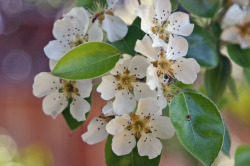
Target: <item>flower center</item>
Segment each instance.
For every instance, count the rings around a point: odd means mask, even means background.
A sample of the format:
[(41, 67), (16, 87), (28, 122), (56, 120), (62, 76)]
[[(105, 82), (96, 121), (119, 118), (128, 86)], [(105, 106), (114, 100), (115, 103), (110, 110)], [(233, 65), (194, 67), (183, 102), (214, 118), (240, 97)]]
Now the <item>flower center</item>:
[(140, 117), (134, 113), (132, 115), (132, 121), (131, 125), (130, 125), (126, 128), (131, 129), (135, 132), (134, 133), (137, 138), (140, 138), (141, 134), (141, 132), (143, 132), (148, 133), (150, 130), (147, 125), (148, 122), (150, 118), (150, 116), (143, 117), (145, 118)]
[(100, 25), (105, 18), (105, 13), (109, 15), (112, 15), (113, 17), (114, 13), (110, 10), (109, 10), (104, 6), (106, 5), (102, 6), (100, 3), (96, 2), (96, 9), (93, 11), (97, 11), (95, 12), (91, 11), (91, 13), (93, 13), (92, 23), (94, 23), (98, 18), (98, 20), (100, 23)]
[(62, 91), (67, 94), (68, 98), (72, 98), (73, 93), (74, 94), (77, 95), (79, 92), (80, 91), (76, 88), (75, 87), (76, 81), (72, 81), (62, 80), (63, 88), (62, 86)]
[(132, 91), (133, 89), (134, 83), (136, 83), (136, 77), (132, 75), (131, 77), (130, 72), (128, 69), (126, 69), (124, 74), (119, 74), (115, 76), (116, 80), (119, 81), (118, 88), (118, 90), (125, 89), (129, 90), (127, 91)]
[(169, 23), (170, 22), (166, 22), (162, 24), (159, 24), (157, 20), (153, 20), (155, 21), (153, 22), (155, 25), (151, 30), (153, 33), (158, 35), (160, 39), (164, 40), (167, 44), (169, 40), (169, 33), (166, 29), (166, 28)]
[(75, 39), (75, 41), (71, 41), (69, 44), (70, 48), (73, 48), (78, 46), (84, 43), (88, 42), (89, 38), (87, 33), (84, 37), (82, 37), (83, 35), (76, 34)]
[(239, 32), (240, 30), (240, 35), (244, 37), (248, 36), (249, 34), (250, 36), (250, 22), (248, 23), (247, 23), (243, 25), (238, 26)]
[(172, 76), (174, 75), (173, 70), (171, 67), (173, 63), (173, 61), (171, 60), (166, 59), (166, 56), (165, 58), (164, 53), (162, 49), (161, 52), (159, 56), (159, 59), (157, 61), (153, 62), (153, 66), (157, 68), (158, 68), (157, 75), (159, 76), (163, 74), (168, 74), (166, 75)]

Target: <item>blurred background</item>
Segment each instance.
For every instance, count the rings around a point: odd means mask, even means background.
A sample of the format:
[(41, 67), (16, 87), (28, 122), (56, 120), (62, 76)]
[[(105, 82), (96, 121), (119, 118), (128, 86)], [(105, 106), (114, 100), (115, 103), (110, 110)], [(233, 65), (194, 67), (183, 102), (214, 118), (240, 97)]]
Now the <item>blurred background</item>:
[[(98, 116), (101, 112), (101, 108), (106, 103), (101, 100), (99, 94), (94, 92), (92, 110), (88, 119), (85, 124), (75, 131), (71, 132), (66, 123), (62, 115), (58, 116), (56, 120), (44, 114), (42, 110), (42, 99), (35, 98), (32, 94), (32, 87), (34, 76), (43, 71), (49, 71), (49, 65), (48, 60), (43, 51), (44, 46), (53, 39), (52, 30), (54, 21), (62, 16), (62, 13), (66, 13), (71, 7), (75, 5), (75, 2), (70, 0), (0, 0), (0, 166), (84, 166), (100, 166), (105, 165), (104, 152), (105, 141), (91, 146), (86, 144), (81, 140), (81, 136), (86, 130), (87, 125), (94, 116)], [(234, 150), (238, 144), (245, 143), (250, 144), (250, 106), (249, 97), (250, 91), (249, 87), (245, 84), (240, 70), (234, 65), (233, 73), (237, 82), (238, 97), (237, 101), (228, 91), (221, 100), (219, 106), (229, 130), (232, 140), (231, 159), (220, 153), (215, 165), (223, 165), (228, 166), (233, 165)], [(161, 166), (185, 166), (202, 165), (195, 159), (184, 149), (176, 136), (169, 140), (163, 141), (164, 145), (164, 154), (161, 160)], [(197, 88), (202, 89), (202, 73), (202, 71), (196, 83)]]

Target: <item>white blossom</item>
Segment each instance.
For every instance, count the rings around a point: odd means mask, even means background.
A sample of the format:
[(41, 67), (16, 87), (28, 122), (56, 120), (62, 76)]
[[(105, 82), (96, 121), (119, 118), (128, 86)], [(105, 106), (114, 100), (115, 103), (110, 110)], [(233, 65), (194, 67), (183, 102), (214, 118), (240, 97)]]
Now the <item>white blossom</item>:
[(102, 141), (107, 138), (108, 134), (106, 130), (106, 125), (115, 115), (113, 108), (112, 102), (110, 101), (103, 107), (102, 111), (102, 115), (97, 118), (92, 119), (87, 128), (88, 128), (88, 131), (81, 136), (84, 142), (85, 142), (91, 145)]
[(170, 0), (154, 0), (154, 4), (155, 8), (154, 8), (150, 5), (140, 5), (137, 9), (135, 14), (141, 18), (141, 28), (143, 31), (151, 36), (153, 40), (153, 47), (159, 47), (161, 46), (165, 48), (169, 40), (169, 38), (172, 34), (186, 36), (190, 35), (192, 33), (194, 26), (194, 24), (190, 24), (189, 17), (189, 15), (185, 13), (181, 12), (176, 12), (171, 14), (171, 4)]
[(87, 42), (98, 41), (102, 41), (103, 37), (103, 33), (101, 27), (100, 29), (97, 23), (92, 24), (89, 28), (89, 17), (88, 13), (84, 8), (80, 7), (76, 7), (71, 9), (68, 13), (63, 16), (63, 18), (58, 20), (54, 23), (53, 32), (54, 38), (56, 39), (51, 41), (45, 46), (44, 51), (48, 58), (54, 60), (58, 61), (61, 58), (69, 51), (74, 48), (82, 44)]
[(192, 58), (182, 58), (186, 55), (188, 48), (188, 43), (184, 38), (180, 36), (176, 36), (172, 34), (169, 38), (169, 43), (165, 52), (163, 48), (152, 47), (152, 39), (147, 35), (141, 40), (137, 40), (135, 50), (146, 56), (151, 63), (151, 64), (147, 69), (147, 83), (152, 90), (156, 89), (157, 87), (161, 89), (160, 85), (163, 83), (166, 83), (167, 80), (174, 77), (180, 81), (186, 84), (191, 84), (195, 81), (197, 77), (197, 73), (200, 71), (200, 67), (196, 60)]
[(73, 99), (70, 105), (70, 112), (73, 117), (78, 121), (82, 121), (86, 120), (85, 114), (90, 110), (90, 104), (83, 98), (89, 97), (92, 89), (92, 84), (91, 80), (81, 80), (75, 81), (65, 80), (61, 80), (57, 77), (56, 77), (49, 73), (45, 72), (42, 72), (35, 76), (33, 87), (33, 94), (37, 97), (41, 97), (45, 96), (42, 104), (44, 113), (51, 116), (55, 119), (68, 105), (69, 99)]
[(131, 59), (131, 56), (127, 55), (116, 64), (115, 68), (110, 71), (110, 75), (103, 76), (101, 84), (98, 86), (97, 91), (101, 93), (101, 97), (105, 100), (109, 100), (115, 97), (113, 104), (114, 110), (117, 115), (121, 115), (133, 111), (136, 105), (136, 101), (142, 98), (151, 97), (157, 97), (157, 92), (150, 89), (146, 83), (139, 81), (146, 76), (146, 72), (147, 68), (150, 64), (144, 57), (137, 55)]
[(144, 99), (140, 99), (137, 110), (136, 112), (131, 114), (132, 115), (124, 114), (121, 116), (117, 116), (106, 125), (106, 129), (108, 133), (114, 135), (112, 142), (112, 149), (115, 154), (119, 156), (127, 154), (131, 152), (136, 145), (136, 137), (138, 140), (137, 144), (139, 156), (147, 156), (151, 159), (157, 157), (161, 152), (162, 148), (162, 144), (158, 138), (165, 139), (173, 137), (175, 130), (173, 126), (169, 117), (162, 116), (161, 108), (157, 104), (156, 99), (152, 98), (146, 98)]
[[(245, 15), (243, 11), (244, 10), (240, 11), (244, 14), (241, 14), (239, 15), (244, 15), (246, 16), (241, 20), (240, 19), (240, 23), (236, 25), (232, 26), (229, 27), (224, 30), (221, 35), (221, 39), (227, 42), (235, 44), (240, 44), (240, 46), (243, 50), (244, 49), (250, 48), (250, 9), (247, 11)], [(237, 7), (231, 6), (235, 8)]]
[(128, 28), (125, 22), (119, 17), (114, 14), (118, 0), (107, 0), (107, 6), (102, 7), (101, 4), (97, 3), (97, 7), (96, 11), (92, 11), (93, 15), (92, 22), (96, 22), (98, 21), (101, 25), (103, 30), (107, 33), (107, 37), (110, 42), (112, 42), (120, 40), (124, 38), (128, 31)]

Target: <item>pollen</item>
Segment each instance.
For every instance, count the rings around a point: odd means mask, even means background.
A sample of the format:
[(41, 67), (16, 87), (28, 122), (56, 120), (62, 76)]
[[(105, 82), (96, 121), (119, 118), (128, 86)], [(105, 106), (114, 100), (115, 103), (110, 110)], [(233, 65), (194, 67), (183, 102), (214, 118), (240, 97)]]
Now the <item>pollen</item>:
[(119, 81), (118, 87), (116, 88), (120, 89), (118, 90), (125, 89), (129, 91), (132, 91), (134, 86), (136, 82), (136, 77), (134, 75), (130, 75), (130, 72), (127, 68), (125, 72), (123, 73), (125, 74), (117, 74), (115, 77), (117, 81)]
[(62, 91), (69, 97), (67, 98), (72, 98), (74, 93), (76, 95), (80, 94), (79, 93), (79, 90), (75, 87), (76, 81), (72, 81), (62, 80), (62, 85), (63, 83)]
[(78, 46), (84, 43), (88, 42), (89, 38), (87, 33), (83, 38), (81, 35), (77, 34), (76, 33), (75, 40), (72, 40), (69, 44), (70, 48), (73, 48)]
[(132, 115), (132, 122), (127, 128), (134, 131), (135, 136), (138, 138), (142, 137), (141, 136), (141, 132), (145, 132), (146, 133), (150, 132), (150, 130), (148, 126), (148, 121), (149, 123), (150, 116), (143, 117), (139, 116), (134, 113)]
[(247, 23), (243, 25), (239, 25), (238, 28), (241, 36), (245, 37), (250, 35), (250, 22)]

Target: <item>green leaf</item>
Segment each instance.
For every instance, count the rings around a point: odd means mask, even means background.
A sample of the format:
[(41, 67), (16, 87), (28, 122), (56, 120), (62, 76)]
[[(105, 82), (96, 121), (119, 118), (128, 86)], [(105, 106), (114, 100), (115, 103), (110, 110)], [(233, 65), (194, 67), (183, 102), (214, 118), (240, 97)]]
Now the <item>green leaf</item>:
[(231, 76), (230, 76), (228, 84), (228, 86), (231, 92), (235, 98), (237, 101), (238, 99), (238, 94), (236, 84), (234, 78)]
[(216, 13), (219, 7), (220, 3), (220, 1), (218, 0), (179, 0), (180, 4), (190, 12), (196, 15), (203, 17), (207, 17), (212, 18)]
[(250, 87), (250, 69), (244, 68), (244, 75), (247, 82)]
[[(70, 105), (72, 101), (72, 99), (70, 99), (69, 102), (68, 106), (65, 109), (62, 113), (69, 127), (72, 131), (76, 129), (82, 125), (85, 121), (82, 121), (80, 122), (73, 118), (73, 117), (70, 112)], [(90, 104), (91, 106), (92, 100), (91, 96), (87, 98), (84, 99), (87, 100)], [(85, 114), (86, 118), (86, 120), (89, 114), (89, 112)]]
[(229, 157), (230, 157), (230, 152), (231, 144), (231, 140), (229, 132), (227, 127), (224, 122), (225, 130), (224, 138), (222, 148), (221, 150)]
[(203, 67), (212, 68), (212, 67), (216, 67), (218, 63), (218, 57), (216, 45), (216, 42), (213, 37), (209, 34), (207, 30), (197, 25), (196, 24), (194, 30), (190, 36), (186, 37), (186, 38), (188, 41), (189, 45), (189, 49), (187, 54), (187, 58), (188, 57), (196, 59), (199, 64)]
[(239, 45), (235, 45), (229, 44), (227, 46), (227, 50), (230, 57), (234, 62), (242, 67), (249, 68), (250, 70), (250, 49), (241, 49)]
[(239, 145), (237, 149), (236, 148), (235, 157), (235, 166), (248, 166), (250, 162), (250, 146), (246, 145)]
[(214, 161), (218, 155), (223, 143), (224, 127), (223, 121), (219, 112), (216, 106), (207, 98), (202, 95), (189, 92), (184, 92), (176, 96), (172, 101), (170, 108), (170, 117), (173, 124), (176, 130), (177, 135), (180, 140), (189, 152), (201, 161), (206, 165), (211, 165)]
[(126, 155), (120, 156), (118, 156), (114, 153), (113, 152), (111, 146), (113, 136), (109, 135), (105, 146), (105, 155), (106, 165), (109, 166), (158, 166), (160, 162), (161, 155), (155, 158), (150, 160), (147, 156), (140, 156), (138, 153), (137, 147), (134, 148), (131, 153)]
[(137, 40), (141, 40), (144, 36), (145, 34), (141, 29), (140, 24), (140, 20), (138, 17), (133, 23), (132, 25), (128, 27), (128, 32), (125, 37), (121, 40), (112, 43), (110, 44), (114, 46), (118, 49), (123, 53), (126, 53), (133, 56), (134, 55), (136, 54), (135, 49), (134, 51), (135, 45)]
[(179, 5), (177, 0), (170, 0), (171, 2), (172, 7), (172, 11), (173, 11), (177, 10), (178, 6)]
[(67, 53), (60, 59), (52, 72), (52, 74), (61, 78), (64, 78), (73, 80), (80, 79), (88, 79), (97, 77), (102, 75), (106, 73), (112, 69), (120, 58), (120, 52), (114, 47), (106, 43), (96, 42), (88, 42), (90, 43), (85, 43), (73, 49)]
[(215, 68), (206, 70), (205, 75), (205, 84), (206, 92), (209, 98), (210, 98), (215, 102), (217, 102), (224, 93), (225, 90), (227, 85), (230, 78), (231, 72), (231, 65), (230, 61), (227, 57), (221, 56), (221, 59), (219, 65)]
[[(95, 0), (77, 0), (76, 5), (78, 7), (84, 7), (85, 9), (90, 8), (88, 9), (93, 9), (93, 8), (96, 4), (97, 1)], [(106, 3), (106, 0), (98, 0), (98, 2), (102, 4), (103, 7)]]

